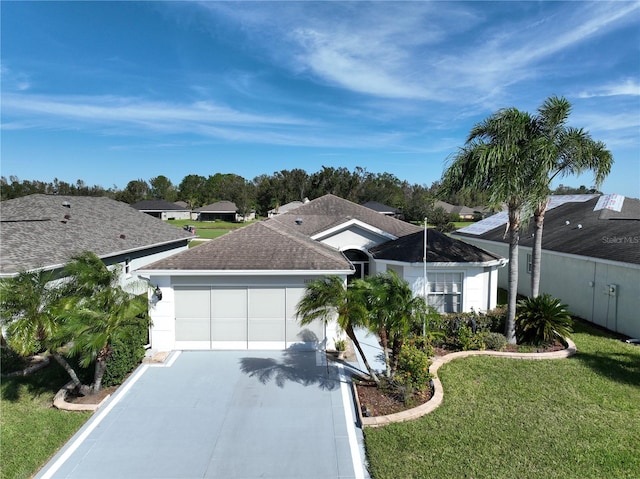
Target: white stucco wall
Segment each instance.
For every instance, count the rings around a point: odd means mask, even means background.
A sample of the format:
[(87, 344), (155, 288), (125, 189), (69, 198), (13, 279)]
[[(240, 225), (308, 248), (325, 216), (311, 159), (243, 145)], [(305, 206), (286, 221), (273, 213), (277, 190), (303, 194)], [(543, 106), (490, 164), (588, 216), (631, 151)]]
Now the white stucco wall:
[[(478, 266), (465, 266), (458, 264), (436, 266), (428, 265), (428, 273), (435, 272), (441, 272), (462, 273), (463, 277), (462, 296), (462, 312), (479, 311), (484, 311), (495, 308), (497, 300), (497, 266), (488, 267)], [(415, 295), (424, 295), (424, 269), (421, 263), (407, 264), (377, 260), (375, 270), (380, 273), (389, 270), (393, 270), (406, 280), (410, 285)]]
[[(543, 251), (541, 261), (540, 292), (549, 294), (560, 299), (569, 306), (570, 311), (577, 316), (613, 331), (636, 338), (640, 336), (640, 265), (610, 261), (548, 251)], [(529, 296), (531, 292), (530, 282), (532, 277), (527, 271), (527, 255), (531, 255), (531, 248), (519, 246), (518, 294)], [(508, 245), (465, 237), (465, 241), (508, 258)], [(498, 286), (507, 290), (508, 280), (508, 267), (500, 270), (498, 276)], [(610, 295), (608, 285), (617, 284), (615, 295)]]

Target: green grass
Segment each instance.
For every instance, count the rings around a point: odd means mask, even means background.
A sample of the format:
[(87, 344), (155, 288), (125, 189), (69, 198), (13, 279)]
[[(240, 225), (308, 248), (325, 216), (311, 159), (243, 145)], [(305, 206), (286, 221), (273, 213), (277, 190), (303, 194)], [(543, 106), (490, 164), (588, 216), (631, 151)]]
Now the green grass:
[(454, 222), (453, 224), (455, 225), (455, 229), (460, 229), (467, 226), (471, 225), (475, 223), (474, 221), (462, 221), (458, 222)]
[(576, 323), (573, 338), (580, 352), (572, 358), (562, 360), (528, 361), (501, 358), (477, 357), (456, 360), (442, 367), (439, 372), (444, 388), (444, 402), (436, 411), (416, 421), (390, 425), (383, 428), (365, 430), (365, 443), (373, 479), (396, 478), (572, 478), (640, 478), (640, 347), (627, 344), (583, 323)]
[(83, 424), (90, 417), (91, 413), (62, 411), (53, 408), (52, 401), (55, 394), (68, 380), (65, 372), (56, 362), (44, 369), (27, 377), (11, 378), (2, 378), (0, 389), (1, 398), (0, 407), (0, 479), (29, 478), (55, 454)]
[(206, 239), (212, 239), (223, 235), (232, 230), (247, 226), (253, 222), (239, 223), (235, 223), (222, 221), (208, 222), (202, 222), (190, 220), (167, 220), (167, 223), (181, 228), (188, 224), (195, 227), (197, 236)]

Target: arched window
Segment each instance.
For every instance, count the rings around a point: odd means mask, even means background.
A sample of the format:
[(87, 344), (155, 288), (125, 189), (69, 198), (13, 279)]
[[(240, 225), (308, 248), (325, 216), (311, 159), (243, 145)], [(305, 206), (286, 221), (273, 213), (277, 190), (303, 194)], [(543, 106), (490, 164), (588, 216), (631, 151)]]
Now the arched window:
[(369, 258), (367, 254), (362, 251), (352, 249), (343, 251), (343, 253), (350, 262), (354, 265), (355, 269), (354, 275), (348, 277), (348, 281), (355, 279), (363, 279), (369, 275)]

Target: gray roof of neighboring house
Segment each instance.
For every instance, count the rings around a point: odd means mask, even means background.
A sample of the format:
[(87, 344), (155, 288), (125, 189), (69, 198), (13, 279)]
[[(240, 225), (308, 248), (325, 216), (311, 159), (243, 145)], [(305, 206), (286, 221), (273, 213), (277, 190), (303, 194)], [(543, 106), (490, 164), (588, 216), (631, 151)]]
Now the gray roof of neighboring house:
[[(545, 215), (542, 248), (546, 250), (615, 261), (640, 264), (640, 199), (625, 198), (620, 212), (607, 209), (593, 210), (600, 198), (594, 197), (586, 201), (567, 202), (547, 211)], [(504, 243), (508, 243), (508, 236), (504, 239), (505, 225), (501, 224), (481, 234), (471, 234), (461, 230), (454, 234), (461, 238), (467, 237)], [(519, 244), (526, 247), (533, 247), (533, 219), (521, 230)]]
[(53, 267), (65, 264), (73, 255), (88, 250), (103, 258), (125, 253), (142, 250), (155, 246), (185, 241), (193, 236), (189, 233), (134, 209), (127, 204), (104, 197), (65, 196), (36, 194), (0, 202), (0, 274), (5, 275), (33, 269)]
[[(436, 230), (430, 229), (427, 233), (427, 263), (439, 262), (450, 263), (481, 263), (492, 262), (503, 258), (500, 256), (446, 235)], [(424, 256), (424, 230), (381, 244), (369, 250), (374, 258), (412, 263), (422, 263)]]
[(145, 267), (144, 270), (302, 270), (348, 270), (352, 268), (348, 260), (338, 251), (297, 232), (283, 229), (271, 220), (265, 220), (233, 231), (199, 246), (172, 256)]
[(273, 214), (283, 214), (296, 208), (304, 204), (302, 201), (293, 201), (281, 206), (280, 206), (268, 211), (268, 213)]
[(237, 207), (235, 203), (230, 201), (220, 201), (215, 203), (198, 208), (195, 210), (196, 212), (217, 213), (236, 213)]
[(279, 222), (283, 227), (292, 228), (308, 236), (312, 236), (352, 220), (358, 220), (392, 235), (396, 237), (400, 237), (420, 230), (420, 227), (388, 216), (382, 215), (371, 209), (330, 194), (328, 194), (307, 203), (290, 212), (273, 217), (269, 221)]
[(187, 202), (183, 201), (175, 201), (174, 204), (184, 209), (190, 209), (189, 205)]
[(188, 209), (162, 199), (150, 199), (146, 200), (143, 200), (130, 206), (140, 211), (151, 211), (155, 212), (162, 211), (188, 211)]
[(379, 213), (389, 213), (396, 214), (401, 213), (399, 209), (378, 202), (372, 201), (368, 201), (370, 202), (363, 203), (362, 206), (369, 208)]

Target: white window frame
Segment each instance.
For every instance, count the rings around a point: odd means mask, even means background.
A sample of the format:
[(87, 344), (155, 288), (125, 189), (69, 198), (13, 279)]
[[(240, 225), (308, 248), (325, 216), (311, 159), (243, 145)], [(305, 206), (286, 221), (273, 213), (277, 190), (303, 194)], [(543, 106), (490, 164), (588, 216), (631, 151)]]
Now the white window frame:
[[(464, 309), (463, 304), (464, 294), (465, 274), (461, 271), (429, 271), (427, 274), (427, 303), (437, 309), (439, 313), (462, 312)], [(452, 278), (450, 280), (444, 275), (458, 275), (459, 282)], [(446, 311), (448, 304), (454, 304), (453, 311)], [(447, 301), (448, 296), (453, 301)], [(438, 301), (434, 301), (437, 297)]]

